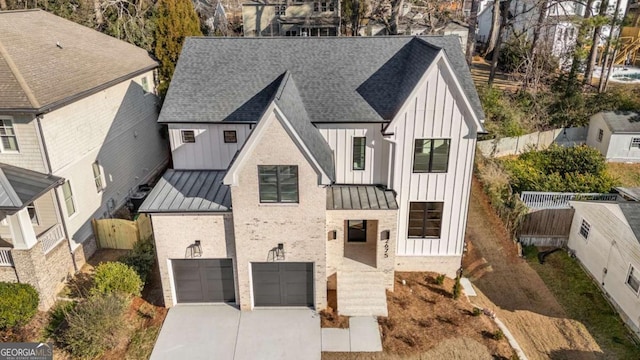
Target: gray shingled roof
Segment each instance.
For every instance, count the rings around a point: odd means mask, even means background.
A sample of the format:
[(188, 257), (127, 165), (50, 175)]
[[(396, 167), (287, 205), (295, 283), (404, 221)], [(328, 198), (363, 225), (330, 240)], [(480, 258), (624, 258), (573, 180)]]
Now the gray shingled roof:
[(5, 164), (0, 164), (0, 209), (10, 212), (20, 210), (28, 205), (48, 191), (63, 183), (63, 179), (59, 177)]
[(25, 111), (35, 112), (48, 110), (67, 100), (88, 95), (104, 86), (123, 81), (141, 73), (157, 67), (157, 63), (142, 49), (94, 30), (64, 19), (41, 10), (0, 11), (0, 110)]
[(391, 190), (384, 189), (378, 186), (370, 185), (335, 185), (327, 188), (327, 210), (395, 210), (399, 208), (395, 199), (395, 193)]
[(613, 133), (620, 133), (629, 132), (633, 133), (640, 132), (640, 114), (635, 112), (625, 111), (608, 111), (596, 114), (602, 117), (604, 121)]
[(640, 242), (640, 202), (630, 201), (628, 202), (622, 202), (618, 203), (619, 206), (622, 212), (630, 226), (637, 240)]
[(231, 211), (231, 195), (229, 186), (222, 183), (226, 171), (218, 170), (203, 171), (199, 170), (178, 170), (168, 169), (149, 194), (139, 209), (139, 212), (157, 213), (162, 212), (218, 212)]
[(391, 120), (419, 79), (438, 53), (443, 48), (479, 120), (484, 120), (483, 111), (457, 36), (434, 36), (414, 37), (394, 36), (389, 37), (227, 38), (190, 38), (186, 41), (159, 118), (160, 122), (170, 123), (183, 122), (254, 122), (259, 119), (277, 88), (277, 79), (288, 70), (295, 81), (299, 94), (311, 122), (382, 122)]

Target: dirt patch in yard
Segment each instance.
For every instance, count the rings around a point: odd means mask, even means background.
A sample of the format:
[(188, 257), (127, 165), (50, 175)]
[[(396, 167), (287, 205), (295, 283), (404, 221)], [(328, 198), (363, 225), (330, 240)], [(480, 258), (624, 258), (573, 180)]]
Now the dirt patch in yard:
[(463, 268), (475, 287), (479, 295), (471, 301), (483, 307), (494, 309), (498, 317), (502, 320), (512, 333), (529, 359), (594, 359), (607, 358), (589, 332), (583, 324), (570, 318), (540, 277), (519, 255), (516, 246), (507, 233), (502, 222), (494, 212), (481, 188), (481, 184), (474, 178), (469, 210), (466, 237), (468, 251), (463, 259)]
[(327, 295), (327, 309), (320, 311), (319, 313), (321, 317), (321, 328), (349, 328), (349, 317), (339, 315), (336, 310), (337, 308), (337, 290), (328, 290)]

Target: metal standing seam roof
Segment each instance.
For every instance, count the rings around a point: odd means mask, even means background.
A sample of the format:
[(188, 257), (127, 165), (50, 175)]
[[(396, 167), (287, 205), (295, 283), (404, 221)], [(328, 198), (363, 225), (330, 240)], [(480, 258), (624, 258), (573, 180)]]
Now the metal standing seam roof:
[(5, 210), (8, 212), (17, 211), (25, 207), (48, 191), (63, 183), (63, 179), (59, 177), (38, 172), (18, 167), (5, 164), (0, 164), (0, 209)]
[(231, 210), (231, 195), (229, 186), (222, 183), (226, 170), (177, 170), (171, 169), (166, 171), (147, 197), (141, 206), (139, 212), (155, 213), (166, 212), (225, 212)]
[(395, 198), (395, 192), (391, 190), (387, 190), (375, 185), (335, 185), (327, 188), (327, 210), (398, 210), (398, 205)]

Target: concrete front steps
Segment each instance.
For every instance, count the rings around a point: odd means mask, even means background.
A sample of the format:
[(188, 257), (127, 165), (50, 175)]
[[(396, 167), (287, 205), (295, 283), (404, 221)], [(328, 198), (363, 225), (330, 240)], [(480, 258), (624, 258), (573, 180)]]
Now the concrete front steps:
[(338, 314), (346, 316), (388, 316), (386, 293), (384, 283), (384, 275), (376, 271), (346, 271), (344, 270), (337, 273), (337, 300)]

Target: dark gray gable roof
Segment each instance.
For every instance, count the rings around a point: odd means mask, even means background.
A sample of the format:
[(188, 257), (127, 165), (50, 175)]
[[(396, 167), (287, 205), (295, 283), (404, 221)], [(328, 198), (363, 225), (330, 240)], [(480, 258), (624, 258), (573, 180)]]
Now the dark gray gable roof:
[(0, 164), (0, 209), (7, 210), (6, 212), (17, 211), (25, 207), (48, 191), (63, 183), (63, 179), (59, 177), (38, 172), (18, 167), (5, 164)]
[(405, 37), (403, 36), (386, 37), (251, 38), (188, 38), (185, 43), (158, 121), (167, 123), (190, 122), (257, 122), (276, 89), (274, 79), (288, 70), (295, 79), (297, 88), (311, 122), (382, 122), (391, 120), (419, 79), (442, 48), (445, 52), (455, 73), (478, 118), (482, 120), (484, 116), (469, 70), (461, 53), (458, 36)]
[(284, 114), (299, 137), (325, 173), (332, 181), (335, 180), (333, 152), (316, 127), (311, 122), (308, 115), (293, 78), (288, 71), (280, 77), (280, 85), (274, 97), (274, 102)]
[(622, 202), (618, 203), (619, 206), (622, 212), (630, 226), (637, 240), (640, 242), (640, 202), (630, 201), (628, 202)]
[(599, 113), (602, 117), (604, 121), (613, 133), (620, 132), (635, 132), (640, 133), (640, 114), (635, 112), (627, 111), (608, 111)]
[(162, 212), (218, 212), (231, 211), (231, 195), (229, 187), (221, 182), (227, 172), (223, 170), (178, 170), (168, 169), (149, 194), (141, 206), (139, 212), (157, 213)]

